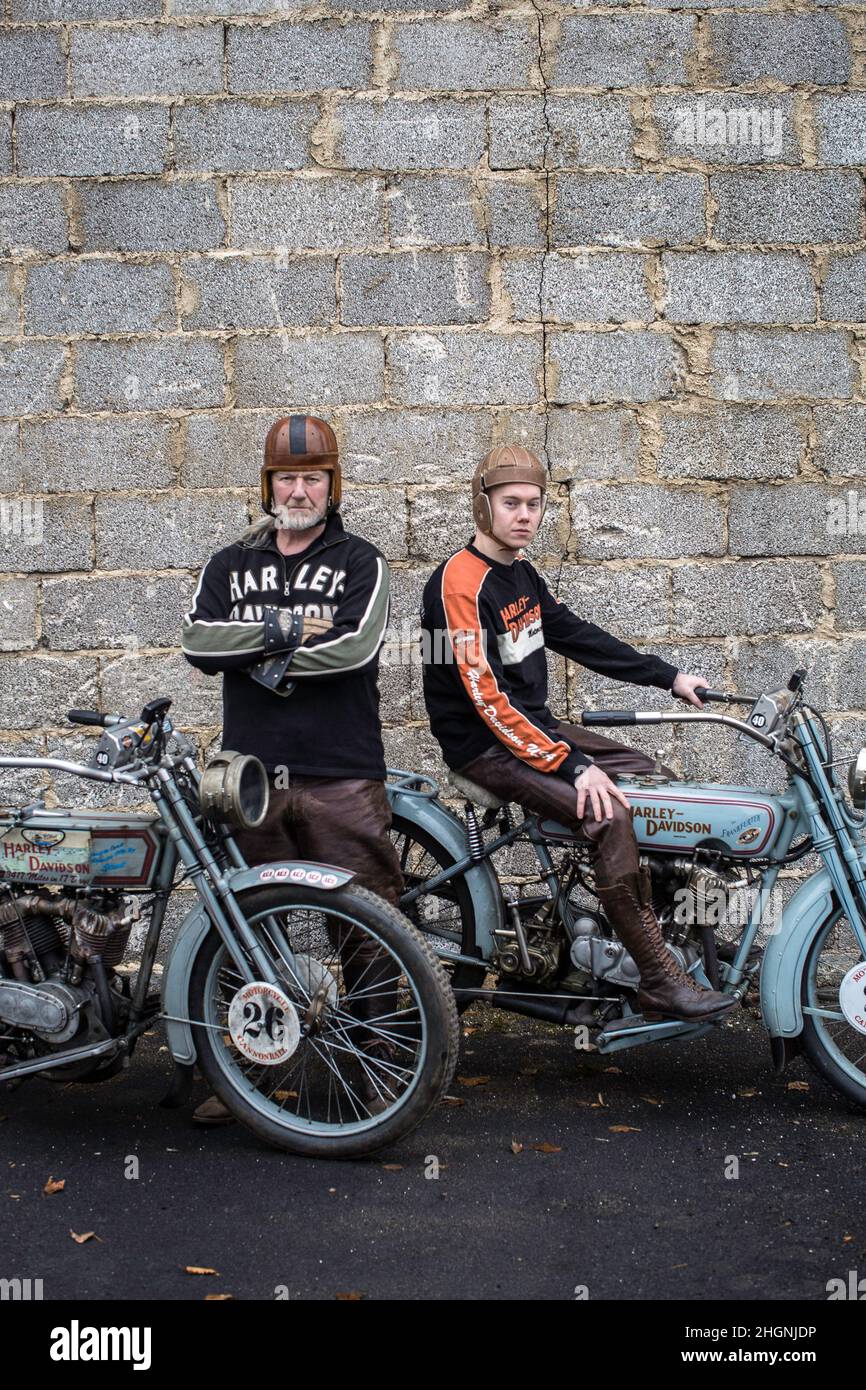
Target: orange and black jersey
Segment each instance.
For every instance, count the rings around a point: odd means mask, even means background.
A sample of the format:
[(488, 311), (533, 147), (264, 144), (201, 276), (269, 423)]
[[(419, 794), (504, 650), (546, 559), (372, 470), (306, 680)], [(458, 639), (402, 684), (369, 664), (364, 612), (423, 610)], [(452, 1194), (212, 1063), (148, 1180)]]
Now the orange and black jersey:
[(557, 774), (571, 781), (590, 760), (557, 734), (557, 721), (547, 707), (548, 679), (545, 646), (592, 670), (623, 681), (670, 690), (678, 669), (658, 657), (644, 654), (590, 622), (584, 621), (551, 595), (543, 579), (529, 562), (520, 558), (508, 565), (488, 559), (470, 543), (437, 569), (424, 588), (422, 614), (425, 701), (431, 725), (448, 765), (458, 771), (499, 740), (516, 756), (540, 772)]

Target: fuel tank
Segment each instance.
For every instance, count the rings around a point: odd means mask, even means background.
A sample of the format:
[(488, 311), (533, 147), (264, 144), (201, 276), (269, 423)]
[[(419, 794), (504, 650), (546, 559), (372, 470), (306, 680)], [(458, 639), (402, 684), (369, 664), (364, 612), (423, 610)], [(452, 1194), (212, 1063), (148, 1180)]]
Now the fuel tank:
[[(782, 796), (741, 786), (691, 781), (672, 781), (656, 776), (627, 776), (619, 774), (615, 781), (630, 802), (636, 839), (642, 850), (683, 852), (712, 839), (717, 849), (724, 845), (727, 854), (745, 859), (769, 853), (783, 829), (789, 802), (784, 802)], [(541, 819), (539, 829), (548, 838), (565, 840), (575, 838), (571, 831), (549, 819)]]
[(0, 879), (22, 882), (88, 886), (140, 891), (153, 886), (166, 842), (159, 816), (142, 812), (121, 813), (116, 811), (55, 809), (36, 810), (24, 821), (17, 820), (18, 808), (0, 805)]

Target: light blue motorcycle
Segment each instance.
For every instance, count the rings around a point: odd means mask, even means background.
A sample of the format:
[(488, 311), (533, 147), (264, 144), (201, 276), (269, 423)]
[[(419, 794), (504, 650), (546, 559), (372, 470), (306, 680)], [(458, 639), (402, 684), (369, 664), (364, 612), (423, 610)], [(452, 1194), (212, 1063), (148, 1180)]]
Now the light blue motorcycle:
[[(295, 1154), (334, 1158), (363, 1156), (401, 1139), (421, 1121), (447, 1088), (456, 1065), (459, 1028), (453, 997), (430, 947), (390, 905), (355, 884), (351, 873), (335, 866), (292, 860), (248, 867), (233, 833), (260, 825), (266, 813), (270, 786), (263, 765), (255, 758), (224, 750), (199, 771), (192, 742), (172, 727), (167, 697), (149, 702), (137, 719), (77, 709), (69, 712), (70, 722), (102, 728), (89, 764), (34, 757), (0, 757), (0, 792), (4, 769), (39, 768), (146, 793), (156, 809), (135, 811), (47, 807), (43, 797), (25, 806), (0, 804), (0, 1088), (37, 1076), (62, 1083), (103, 1081), (127, 1067), (140, 1035), (162, 1020), (177, 1072), (163, 1105), (181, 1105), (188, 1097), (195, 1063), (231, 1112), (266, 1143)], [(164, 966), (157, 961), (169, 897), (186, 882), (188, 911), (175, 932)], [(128, 944), (138, 922), (138, 968), (123, 966)]]
[[(744, 719), (723, 713), (608, 710), (583, 713), (584, 725), (719, 724), (753, 740), (785, 765), (788, 786), (780, 794), (743, 786), (672, 780), (662, 773), (616, 778), (629, 801), (641, 860), (652, 874), (653, 902), (672, 955), (702, 983), (742, 999), (750, 985), (759, 983), (762, 1012), (777, 1072), (801, 1049), (832, 1086), (856, 1104), (866, 1107), (866, 747), (850, 763), (846, 796), (824, 717), (804, 702), (804, 671), (796, 671), (785, 689), (756, 696), (699, 690), (704, 702), (750, 706)], [(459, 1009), (483, 998), (506, 1010), (574, 1027), (578, 1044), (606, 1053), (663, 1039), (693, 1039), (722, 1024), (646, 1020), (635, 1008), (638, 970), (598, 906), (587, 847), (565, 826), (524, 813), (520, 818), (487, 791), (451, 773), (452, 788), (465, 800), (462, 820), (442, 803), (433, 779), (407, 772), (391, 772), (389, 785), (395, 839), (407, 883), (401, 906), (448, 966)], [(821, 862), (781, 909), (780, 870), (812, 854)], [(524, 857), (511, 886), (501, 884), (492, 856), (520, 843)]]

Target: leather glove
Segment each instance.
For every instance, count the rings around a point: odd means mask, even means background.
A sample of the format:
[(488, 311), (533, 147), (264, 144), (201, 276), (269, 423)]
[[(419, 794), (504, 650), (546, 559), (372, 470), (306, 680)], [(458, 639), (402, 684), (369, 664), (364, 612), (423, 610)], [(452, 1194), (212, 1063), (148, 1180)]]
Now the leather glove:
[[(290, 627), (286, 619), (291, 619), (291, 634), (298, 633), (298, 637), (289, 649), (270, 648), (273, 653), (249, 668), (249, 677), (282, 697), (290, 696), (296, 685), (285, 676), (294, 650), (312, 637), (326, 632), (334, 626), (332, 620), (294, 614), (285, 609), (264, 608), (264, 615), (279, 615), (274, 622), (281, 634)], [(266, 643), (268, 630), (266, 625)]]
[(286, 608), (279, 608), (272, 606), (264, 606), (263, 611), (264, 639), (264, 651), (266, 657), (275, 652), (292, 652), (301, 640), (304, 620), (302, 615)]

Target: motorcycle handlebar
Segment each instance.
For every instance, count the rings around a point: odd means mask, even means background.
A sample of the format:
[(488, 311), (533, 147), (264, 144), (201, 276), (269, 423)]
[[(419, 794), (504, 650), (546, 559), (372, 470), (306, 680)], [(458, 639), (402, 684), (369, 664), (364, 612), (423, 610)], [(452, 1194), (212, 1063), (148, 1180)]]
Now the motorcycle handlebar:
[(107, 727), (119, 721), (119, 716), (112, 715), (90, 710), (73, 709), (68, 711), (67, 718), (74, 723), (91, 726)]
[[(619, 726), (635, 724), (638, 720), (636, 710), (600, 710), (598, 711), (584, 711), (580, 721), (586, 726), (594, 725)], [(755, 703), (757, 697), (736, 693), (723, 692), (704, 687), (697, 687), (695, 693), (700, 700), (705, 703), (746, 704), (751, 705)]]
[(623, 710), (601, 710), (599, 711), (584, 711), (581, 716), (582, 725), (627, 725), (636, 723), (636, 712)]

